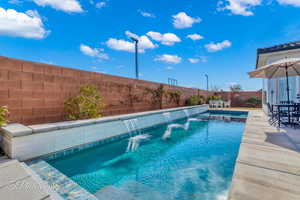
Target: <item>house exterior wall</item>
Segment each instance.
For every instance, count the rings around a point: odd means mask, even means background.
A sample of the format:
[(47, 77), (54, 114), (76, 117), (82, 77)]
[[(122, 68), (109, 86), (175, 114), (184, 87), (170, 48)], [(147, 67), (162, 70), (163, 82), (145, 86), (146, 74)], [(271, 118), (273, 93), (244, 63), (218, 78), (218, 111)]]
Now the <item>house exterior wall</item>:
[[(263, 101), (264, 104), (268, 103), (273, 104), (280, 103), (280, 101), (285, 101), (287, 100), (286, 89), (286, 78), (282, 77), (284, 78), (279, 78), (269, 79), (263, 80), (263, 94), (265, 93), (265, 95), (263, 95)], [(260, 54), (258, 57), (257, 69), (258, 69), (268, 64), (270, 64), (284, 58), (300, 58), (300, 49), (296, 49), (292, 50), (276, 52)], [(291, 100), (296, 102), (298, 101), (297, 96), (300, 92), (300, 77), (298, 76), (291, 76), (293, 77), (289, 77), (290, 93)]]

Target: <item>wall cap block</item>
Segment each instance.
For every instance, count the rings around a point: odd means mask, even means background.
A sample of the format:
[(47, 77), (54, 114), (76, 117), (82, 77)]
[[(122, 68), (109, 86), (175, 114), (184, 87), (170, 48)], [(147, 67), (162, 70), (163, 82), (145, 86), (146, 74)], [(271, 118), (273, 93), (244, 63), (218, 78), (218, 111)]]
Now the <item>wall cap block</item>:
[(42, 124), (39, 125), (25, 126), (21, 124), (10, 124), (3, 128), (5, 140), (4, 141), (4, 151), (13, 158), (17, 158), (23, 161), (38, 158), (47, 155), (58, 155), (62, 152), (74, 152), (75, 149), (80, 150), (91, 147), (105, 141), (112, 141), (115, 139), (120, 139), (122, 135), (130, 134), (128, 129), (123, 121), (130, 119), (141, 119), (141, 120), (137, 128), (142, 129), (165, 123), (167, 118), (163, 116), (166, 113), (170, 113), (170, 119), (174, 120), (191, 116), (200, 113), (206, 112), (208, 109), (208, 105), (202, 105), (198, 106), (182, 107), (181, 108), (157, 110), (157, 111), (144, 112), (126, 115), (122, 115), (111, 117), (105, 117), (97, 119), (92, 119)]
[(8, 126), (1, 127), (1, 130), (10, 137), (19, 137), (29, 135), (33, 133), (33, 130), (30, 128), (21, 124), (17, 123), (13, 123), (11, 124), (6, 125)]
[(208, 110), (208, 105), (200, 105), (196, 106), (190, 106), (173, 108), (169, 109), (165, 109), (153, 111), (142, 112), (136, 113), (105, 117), (94, 119), (79, 120), (73, 121), (68, 121), (53, 123), (42, 124), (27, 126), (25, 126), (21, 124), (16, 123), (8, 124), (7, 126), (3, 127), (2, 128), (3, 132), (8, 134), (10, 138), (11, 137), (17, 137), (24, 136), (52, 131), (72, 128), (91, 125), (92, 124), (96, 124), (114, 121), (122, 120), (126, 120), (139, 117), (146, 116), (163, 113), (166, 112), (172, 112), (186, 109), (201, 108)]
[(33, 130), (33, 133), (37, 133), (46, 132), (53, 130), (57, 130), (59, 129), (57, 125), (56, 127), (54, 124), (37, 124), (39, 125), (35, 125), (27, 126)]

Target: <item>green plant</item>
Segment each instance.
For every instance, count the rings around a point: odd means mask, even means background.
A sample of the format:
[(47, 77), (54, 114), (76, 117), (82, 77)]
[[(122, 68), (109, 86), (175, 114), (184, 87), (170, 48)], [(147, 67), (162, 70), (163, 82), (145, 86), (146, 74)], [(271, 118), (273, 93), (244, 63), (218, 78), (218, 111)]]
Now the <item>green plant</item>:
[(180, 105), (180, 101), (182, 93), (180, 90), (176, 90), (174, 91), (169, 91), (166, 93), (167, 99), (168, 97), (168, 102), (171, 103), (177, 103), (175, 104)]
[(192, 105), (190, 106), (195, 105), (200, 105), (205, 103), (205, 99), (204, 96), (200, 95), (192, 95), (192, 97), (191, 95), (187, 101), (187, 105)]
[(98, 90), (95, 88), (91, 86), (87, 85), (82, 85), (81, 87), (80, 85), (80, 90), (78, 95), (69, 99), (64, 103), (65, 107), (64, 108), (67, 115), (67, 119), (72, 120), (86, 119), (95, 118), (101, 117), (101, 113), (104, 107), (104, 103), (101, 103), (102, 97), (98, 94)]
[(3, 126), (5, 126), (8, 122), (8, 118), (7, 120), (8, 114), (9, 112), (7, 107), (5, 106), (0, 106), (0, 127)]
[(246, 102), (249, 106), (253, 107), (257, 107), (261, 105), (262, 101), (260, 98), (254, 97), (252, 97), (248, 99), (247, 98)]
[(238, 92), (242, 91), (242, 86), (239, 84), (234, 84), (230, 86), (230, 91), (234, 92)]
[(222, 97), (218, 95), (211, 95), (213, 96), (209, 96), (207, 99), (208, 103), (210, 100), (222, 100)]
[(162, 109), (163, 97), (166, 93), (165, 89), (164, 91), (164, 86), (161, 84), (157, 89), (145, 88), (146, 93), (151, 95), (151, 103), (154, 105), (159, 105), (159, 108)]

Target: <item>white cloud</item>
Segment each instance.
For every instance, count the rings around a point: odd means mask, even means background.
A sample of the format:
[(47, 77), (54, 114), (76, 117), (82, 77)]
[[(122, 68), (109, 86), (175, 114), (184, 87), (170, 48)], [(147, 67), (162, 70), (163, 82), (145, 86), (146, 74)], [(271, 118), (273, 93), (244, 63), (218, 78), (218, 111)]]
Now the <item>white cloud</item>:
[(158, 56), (153, 60), (163, 62), (171, 64), (177, 64), (181, 62), (182, 58), (176, 55), (164, 54), (159, 56)]
[(219, 51), (225, 48), (231, 47), (231, 45), (232, 45), (230, 41), (226, 40), (222, 41), (224, 42), (216, 43), (212, 42), (208, 44), (205, 45), (205, 49), (206, 48), (208, 52), (214, 52)]
[(148, 12), (141, 11), (143, 10), (138, 10), (138, 12), (144, 17), (153, 18), (157, 17), (153, 14)]
[(198, 34), (190, 34), (186, 36), (188, 37), (187, 38), (191, 39), (192, 40), (200, 40), (204, 38), (204, 37)]
[(155, 32), (151, 31), (146, 34), (146, 35), (153, 39), (153, 40), (158, 41), (165, 45), (171, 46), (175, 44), (173, 43), (180, 42), (181, 42), (181, 39), (176, 35), (172, 33), (168, 33), (162, 34), (158, 32)]
[(112, 49), (121, 51), (125, 51), (134, 52), (134, 43), (132, 42), (126, 41), (121, 39), (119, 40), (114, 38), (110, 38), (106, 43), (107, 46)]
[(201, 62), (203, 63), (207, 62), (207, 58), (205, 56), (201, 56), (197, 58), (189, 58), (188, 61), (193, 64), (194, 64)]
[(169, 70), (174, 70), (174, 67), (172, 66), (168, 66), (164, 69)]
[(41, 39), (46, 37), (50, 31), (45, 30), (42, 20), (37, 11), (34, 11), (30, 10), (25, 13), (19, 12), (13, 9), (10, 9), (6, 10), (2, 8), (0, 8), (0, 35), (4, 35), (18, 37)]
[(300, 1), (298, 0), (277, 0), (279, 4), (285, 5), (289, 5), (297, 7), (300, 7)]
[(20, 5), (22, 2), (19, 0), (9, 0), (8, 3), (13, 4)]
[(198, 58), (189, 58), (188, 61), (193, 64), (199, 63), (200, 61), (200, 59)]
[[(134, 42), (121, 39), (110, 38), (106, 43), (107, 46), (112, 49), (122, 51), (134, 52), (135, 50), (135, 46)], [(139, 51), (139, 52), (143, 53), (147, 49), (153, 49), (157, 47), (157, 45), (153, 44), (151, 40), (146, 36), (145, 35), (141, 36), (139, 36), (129, 31), (126, 31), (125, 34), (129, 37), (133, 37), (138, 39), (139, 41), (138, 45)]]
[(110, 58), (109, 57), (107, 54), (103, 53), (104, 50), (102, 49), (92, 48), (86, 45), (82, 44), (80, 46), (80, 51), (85, 55), (92, 57), (96, 57), (100, 59), (106, 60)]
[(104, 7), (108, 4), (107, 3), (106, 1), (103, 1), (96, 3), (96, 6), (95, 4), (96, 8), (100, 8), (99, 9)]
[(184, 12), (180, 12), (177, 14), (172, 16), (173, 18), (173, 23), (174, 27), (179, 29), (188, 28), (192, 27), (194, 23), (198, 23), (202, 21), (199, 17), (195, 18), (189, 16)]
[[(226, 0), (226, 3), (223, 2), (225, 1), (219, 1), (218, 4), (218, 10), (230, 10), (232, 14), (239, 15), (247, 16), (251, 16), (254, 14), (250, 9), (253, 7), (261, 5), (262, 1), (263, 0)], [(299, 0), (295, 0), (293, 1), (297, 1)], [(291, 1), (293, 0), (289, 0)], [(225, 3), (225, 7), (224, 5)]]
[(83, 12), (83, 10), (80, 3), (76, 0), (31, 0), (34, 2), (38, 5), (41, 6), (46, 7), (44, 6), (49, 6), (57, 10), (59, 10), (70, 13), (74, 12), (77, 13)]

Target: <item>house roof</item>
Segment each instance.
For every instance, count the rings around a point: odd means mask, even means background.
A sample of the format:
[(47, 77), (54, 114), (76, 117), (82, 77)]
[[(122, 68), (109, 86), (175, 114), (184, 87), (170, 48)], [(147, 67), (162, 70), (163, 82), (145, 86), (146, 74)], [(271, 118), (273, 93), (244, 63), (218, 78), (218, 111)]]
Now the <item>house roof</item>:
[(300, 41), (296, 41), (292, 42), (276, 45), (268, 47), (262, 48), (258, 48), (257, 51), (256, 68), (258, 67), (258, 63), (259, 57), (260, 54), (271, 53), (275, 52), (291, 50), (296, 49), (300, 49)]
[(296, 49), (300, 48), (300, 41), (293, 41), (295, 42), (291, 42), (283, 44), (273, 46), (264, 48), (258, 48), (257, 50), (257, 54), (269, 53), (274, 52), (288, 50)]

